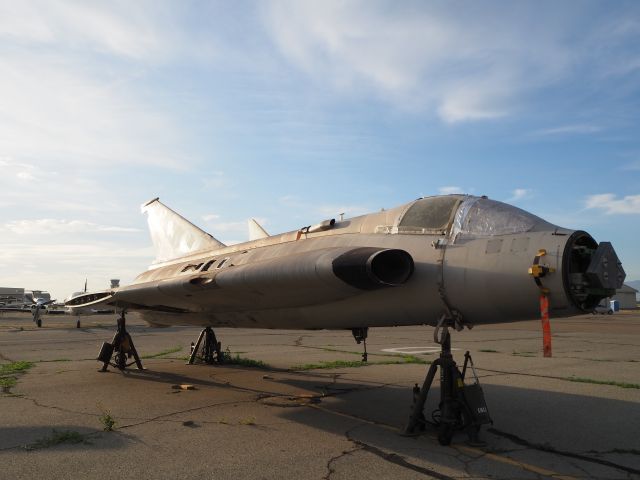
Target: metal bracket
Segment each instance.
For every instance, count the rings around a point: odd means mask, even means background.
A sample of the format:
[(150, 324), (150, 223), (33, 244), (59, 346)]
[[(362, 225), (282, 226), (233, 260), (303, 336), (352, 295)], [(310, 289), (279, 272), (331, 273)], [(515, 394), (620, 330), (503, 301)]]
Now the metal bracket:
[(541, 278), (545, 277), (549, 273), (553, 273), (556, 271), (555, 268), (549, 267), (545, 265), (541, 265), (540, 261), (543, 256), (547, 255), (547, 251), (544, 249), (540, 249), (534, 259), (532, 266), (528, 270), (529, 275), (533, 277), (536, 284), (544, 295), (549, 294), (549, 289), (545, 288), (542, 283)]
[(435, 343), (442, 345), (448, 335), (448, 328), (451, 327), (458, 331), (463, 330), (465, 326), (471, 329), (471, 325), (463, 323), (462, 316), (457, 310), (453, 310), (450, 312), (446, 313), (441, 316), (434, 330), (433, 338)]

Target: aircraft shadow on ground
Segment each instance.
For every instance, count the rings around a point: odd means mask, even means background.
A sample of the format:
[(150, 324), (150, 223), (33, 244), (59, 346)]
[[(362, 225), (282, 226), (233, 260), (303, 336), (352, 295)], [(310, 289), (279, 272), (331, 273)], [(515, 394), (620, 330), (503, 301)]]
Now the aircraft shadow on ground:
[[(637, 434), (637, 427), (640, 423), (640, 410), (636, 402), (565, 393), (487, 384), (483, 386), (487, 402), (494, 424), (482, 427), (481, 438), (488, 443), (484, 450), (491, 452), (506, 452), (514, 450), (527, 450), (550, 456), (548, 462), (558, 457), (599, 468), (608, 468), (607, 461), (620, 466), (624, 472), (640, 475), (640, 440)], [(291, 379), (282, 381), (297, 388), (324, 392), (326, 396), (319, 398), (319, 404), (327, 415), (311, 415), (305, 409), (284, 409), (281, 415), (287, 419), (343, 436), (360, 419), (389, 428), (377, 429), (371, 424), (360, 432), (367, 437), (361, 440), (372, 446), (401, 455), (416, 455), (416, 448), (424, 448), (425, 442), (420, 444), (400, 436), (409, 418), (412, 401), (411, 390), (388, 385), (376, 388), (366, 384), (327, 381), (324, 385), (315, 380)], [(437, 442), (436, 426), (428, 426), (425, 435), (426, 445), (430, 445), (429, 450), (444, 452)], [(439, 389), (436, 385), (430, 393), (424, 412), (428, 420), (439, 401)], [(465, 445), (468, 438), (464, 432), (454, 435), (453, 445)], [(326, 417), (333, 412), (355, 417), (353, 421), (342, 415), (332, 420)], [(354, 431), (348, 435), (357, 441), (359, 433)]]
[[(611, 469), (617, 464), (623, 472), (640, 475), (640, 441), (637, 435), (637, 427), (640, 423), (640, 412), (637, 402), (559, 392), (488, 384), (483, 386), (494, 425), (482, 427), (481, 437), (488, 443), (484, 450), (490, 452), (530, 451), (549, 458), (542, 463), (553, 465), (558, 456), (588, 466)], [(411, 389), (353, 378), (353, 372), (343, 379), (341, 373), (309, 372), (292, 372), (285, 370), (259, 370), (233, 366), (236, 372), (252, 372), (261, 377), (265, 372), (276, 377), (271, 381), (289, 386), (296, 390), (315, 393), (311, 398), (282, 393), (282, 388), (269, 389), (267, 385), (253, 387), (228, 381), (220, 382), (191, 376), (152, 370), (131, 370), (124, 374), (131, 379), (174, 384), (191, 384), (204, 387), (241, 390), (256, 394), (265, 404), (283, 407), (280, 415), (285, 419), (342, 436), (351, 431), (348, 437), (356, 442), (361, 441), (371, 447), (403, 456), (415, 456), (417, 450), (424, 452), (431, 462), (453, 467), (460, 464), (451, 461), (452, 451), (438, 445), (435, 427), (428, 426), (422, 443), (400, 435), (409, 418), (412, 401)], [(439, 389), (436, 382), (430, 393), (424, 412), (428, 420), (439, 402)], [(453, 440), (453, 445), (464, 445), (467, 439), (466, 433), (458, 432)], [(307, 402), (322, 409), (321, 413), (308, 408), (298, 408)], [(192, 368), (230, 368), (197, 365)]]
[(68, 449), (116, 449), (125, 448), (131, 441), (135, 441), (135, 437), (122, 432), (108, 432), (84, 426), (70, 425), (43, 425), (41, 426), (7, 427), (0, 427), (0, 439), (4, 439), (2, 450), (9, 450), (21, 449), (27, 451), (38, 451), (63, 446)]

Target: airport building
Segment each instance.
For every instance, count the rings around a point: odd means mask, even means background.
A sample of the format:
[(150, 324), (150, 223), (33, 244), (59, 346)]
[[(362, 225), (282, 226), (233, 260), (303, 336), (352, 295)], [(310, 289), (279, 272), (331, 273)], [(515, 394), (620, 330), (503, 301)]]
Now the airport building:
[(27, 290), (23, 288), (0, 287), (0, 302), (7, 305), (14, 304), (28, 304), (32, 303), (37, 299), (42, 299), (46, 301), (52, 300), (51, 299), (50, 293), (46, 291), (36, 290)]
[(620, 309), (635, 309), (639, 307), (637, 302), (636, 295), (639, 291), (628, 285), (624, 284), (621, 288), (617, 290), (616, 295), (611, 298), (614, 300), (618, 300)]
[(20, 288), (0, 287), (0, 303), (8, 304), (21, 303), (25, 302), (25, 288)]

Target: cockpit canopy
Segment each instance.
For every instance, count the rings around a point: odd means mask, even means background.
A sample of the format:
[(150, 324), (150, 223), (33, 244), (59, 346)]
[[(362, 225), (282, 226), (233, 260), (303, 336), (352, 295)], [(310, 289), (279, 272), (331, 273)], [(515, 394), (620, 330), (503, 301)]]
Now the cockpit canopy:
[(522, 233), (529, 231), (539, 223), (548, 224), (544, 220), (519, 208), (483, 197), (464, 195), (448, 195), (422, 198), (412, 203), (404, 213), (400, 216), (397, 227), (397, 233), (425, 233), (445, 235), (451, 231), (452, 238), (493, 236)]

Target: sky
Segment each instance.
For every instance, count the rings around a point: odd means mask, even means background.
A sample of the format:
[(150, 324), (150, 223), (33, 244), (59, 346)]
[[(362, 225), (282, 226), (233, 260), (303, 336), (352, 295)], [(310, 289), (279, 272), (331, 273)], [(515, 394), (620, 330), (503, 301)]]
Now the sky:
[(347, 217), (392, 207), (428, 195), (463, 192), (508, 202), (564, 227), (585, 229), (599, 241), (612, 241), (630, 280), (640, 279), (640, 35), (640, 2), (344, 1), (24, 1), (0, 0), (0, 286), (47, 290), (60, 300), (87, 284), (92, 291), (108, 288), (111, 277), (127, 284), (153, 262), (154, 253), (140, 205), (155, 197), (227, 244), (248, 240), (247, 218), (257, 218), (269, 233), (288, 231), (345, 213)]

